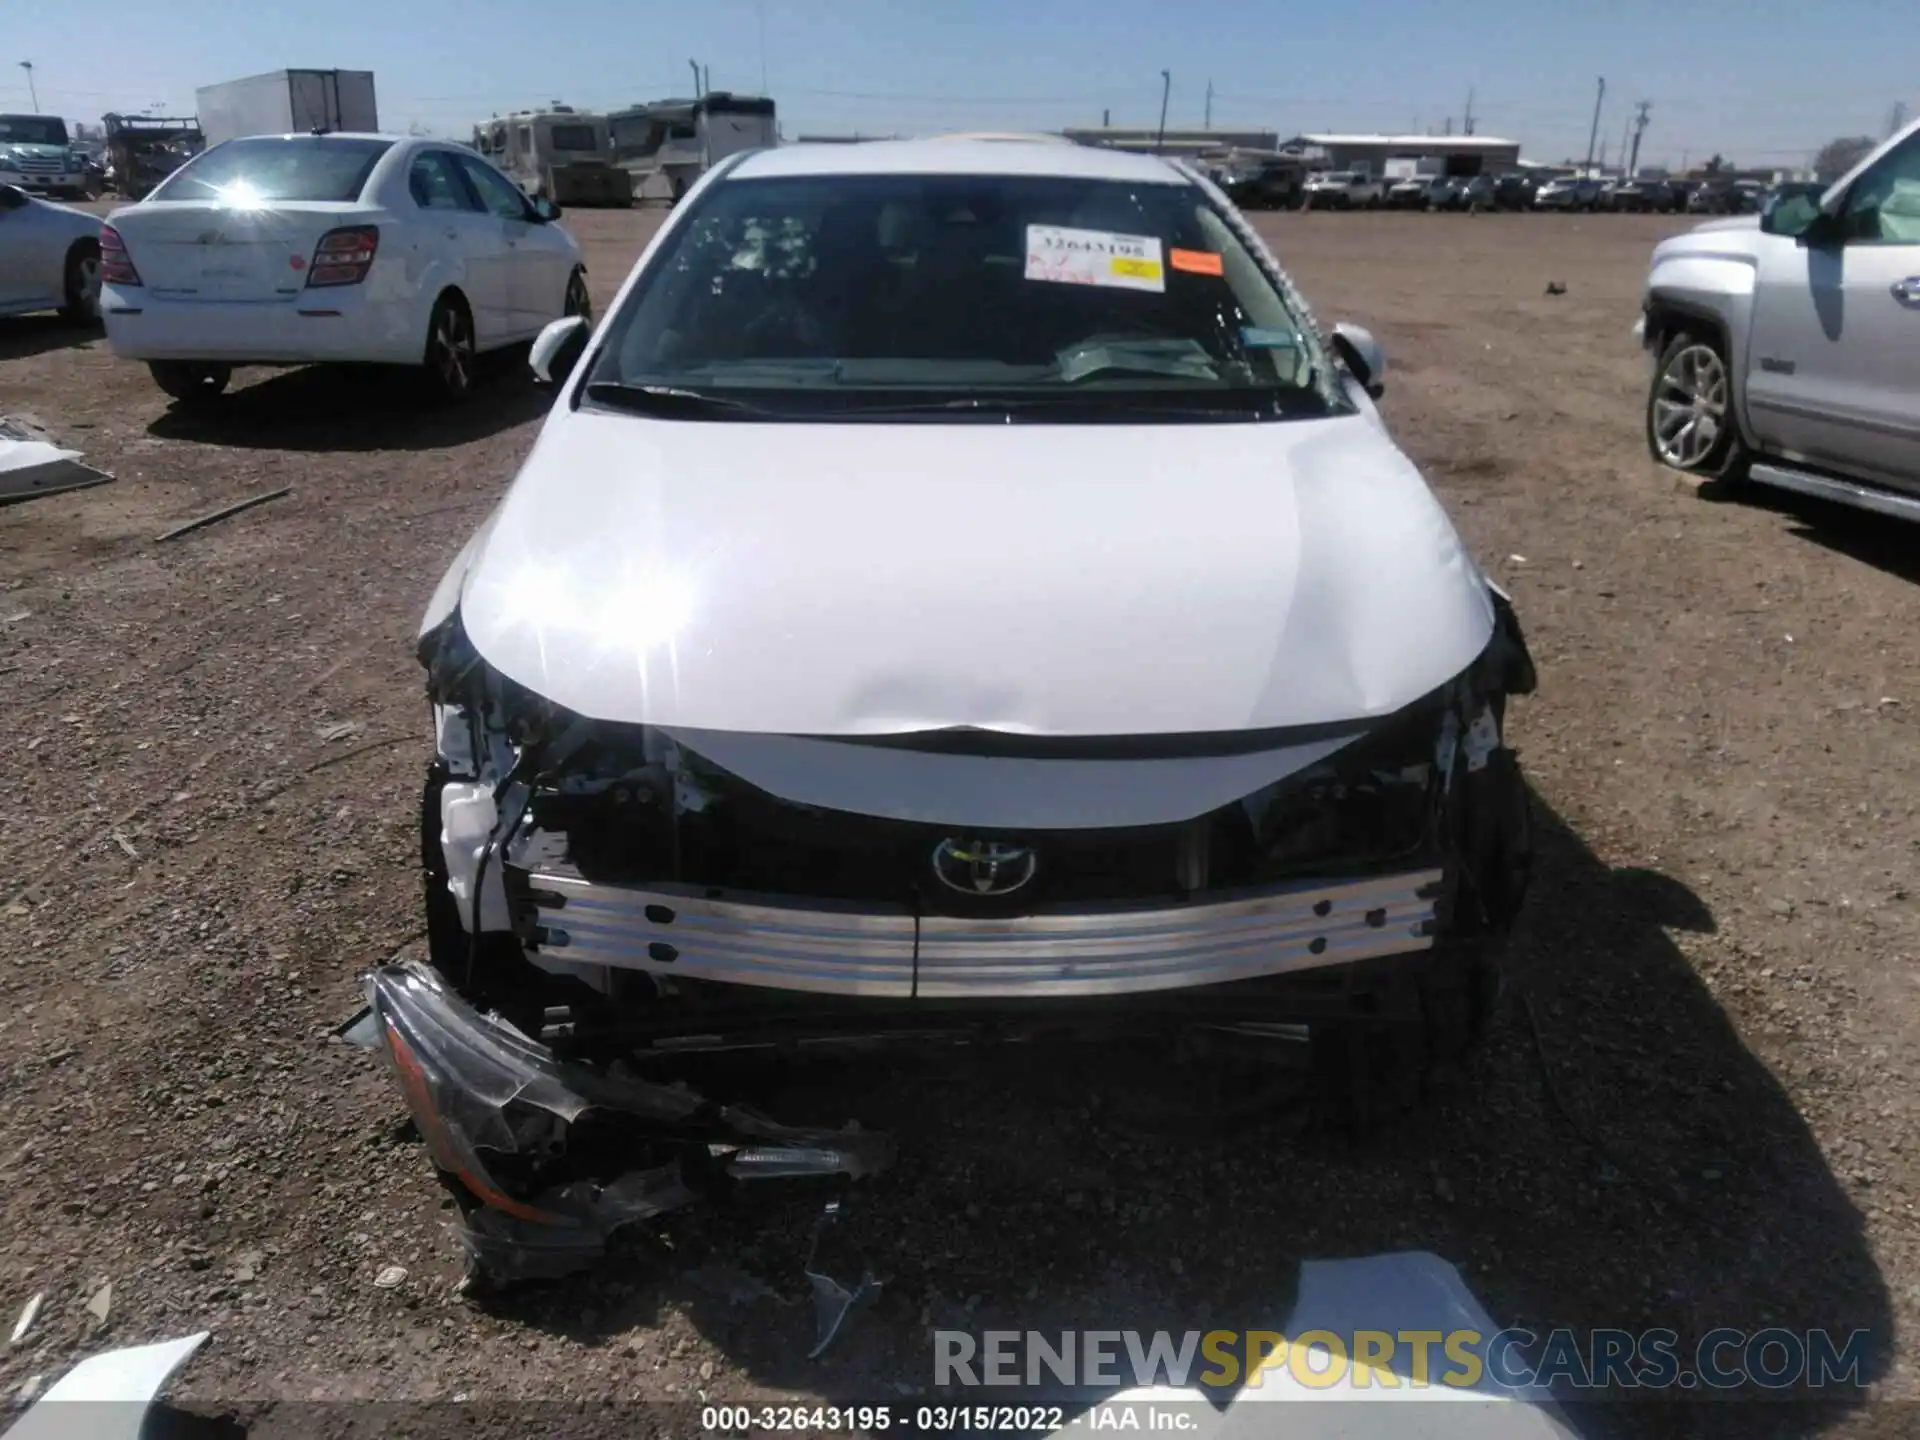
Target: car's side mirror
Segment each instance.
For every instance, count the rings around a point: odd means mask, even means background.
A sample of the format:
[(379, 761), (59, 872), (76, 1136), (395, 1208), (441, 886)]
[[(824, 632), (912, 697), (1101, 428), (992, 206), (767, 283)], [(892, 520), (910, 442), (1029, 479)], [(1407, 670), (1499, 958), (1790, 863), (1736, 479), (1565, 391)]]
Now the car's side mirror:
[(1361, 327), (1342, 322), (1332, 328), (1331, 345), (1340, 362), (1371, 398), (1379, 399), (1384, 391), (1385, 356), (1382, 348), (1369, 331)]
[(590, 337), (590, 323), (582, 316), (565, 316), (546, 325), (533, 342), (529, 355), (529, 362), (536, 380), (542, 384), (555, 385), (565, 380), (579, 360)]
[(541, 223), (550, 223), (558, 220), (562, 212), (560, 206), (545, 195), (532, 197), (530, 201), (530, 210), (534, 219)]

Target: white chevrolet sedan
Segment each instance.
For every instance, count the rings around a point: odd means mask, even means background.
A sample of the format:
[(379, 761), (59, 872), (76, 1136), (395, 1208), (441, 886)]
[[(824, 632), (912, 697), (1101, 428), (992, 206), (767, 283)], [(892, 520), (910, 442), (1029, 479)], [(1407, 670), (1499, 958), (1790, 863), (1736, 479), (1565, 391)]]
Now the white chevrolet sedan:
[(100, 279), (99, 246), (100, 220), (88, 213), (35, 198), (17, 186), (0, 184), (0, 316), (58, 309), (69, 319), (85, 323), (97, 316)]
[(143, 201), (114, 211), (101, 229), (102, 309), (113, 353), (148, 363), (158, 386), (182, 403), (205, 402), (223, 391), (239, 364), (375, 363), (419, 367), (431, 393), (457, 400), (472, 386), (477, 355), (526, 340), (555, 318), (589, 313), (582, 253), (550, 202), (530, 199), (481, 156), (455, 143), (365, 134), (249, 137), (217, 145), (183, 166)]

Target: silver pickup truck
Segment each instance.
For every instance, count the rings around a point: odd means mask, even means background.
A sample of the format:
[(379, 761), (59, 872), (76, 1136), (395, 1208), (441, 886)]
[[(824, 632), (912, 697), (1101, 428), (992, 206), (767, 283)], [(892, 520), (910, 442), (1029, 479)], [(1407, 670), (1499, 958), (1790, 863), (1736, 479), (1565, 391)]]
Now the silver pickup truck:
[(1653, 252), (1637, 333), (1655, 360), (1646, 409), (1646, 434), (1654, 458), (1671, 467), (1720, 480), (1764, 483), (1904, 518), (1920, 519), (1920, 123), (1898, 133), (1825, 191), (1805, 186), (1776, 190), (1760, 214), (1716, 220), (1659, 244)]

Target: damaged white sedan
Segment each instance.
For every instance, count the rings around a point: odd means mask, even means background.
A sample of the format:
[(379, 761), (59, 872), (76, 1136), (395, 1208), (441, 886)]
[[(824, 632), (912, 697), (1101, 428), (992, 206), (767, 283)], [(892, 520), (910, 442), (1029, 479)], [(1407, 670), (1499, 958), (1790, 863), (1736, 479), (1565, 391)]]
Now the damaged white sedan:
[(467, 1199), (474, 1258), (507, 1276), (583, 1264), (614, 1224), (679, 1203), (709, 1176), (868, 1172), (887, 1160), (882, 1136), (797, 1130), (667, 1083), (687, 1052), (955, 1036), (1122, 1035), (1142, 1049), (1190, 1040), (1306, 1054), (1322, 1112), (1362, 1121), (1409, 1101), (1477, 1035), (1498, 984), (1498, 944), (1520, 904), (1529, 865), (1528, 794), (1504, 735), (1507, 698), (1533, 689), (1533, 667), (1510, 605), (1482, 574), (1375, 410), (1382, 359), (1364, 331), (1322, 333), (1269, 251), (1214, 186), (1181, 163), (1081, 147), (944, 140), (752, 152), (719, 166), (673, 211), (598, 328), (558, 321), (534, 351), (558, 398), (518, 478), (440, 583), (419, 636), (438, 733), (421, 816), (432, 964), (376, 971), (368, 1031), (386, 1045), (437, 1161)]

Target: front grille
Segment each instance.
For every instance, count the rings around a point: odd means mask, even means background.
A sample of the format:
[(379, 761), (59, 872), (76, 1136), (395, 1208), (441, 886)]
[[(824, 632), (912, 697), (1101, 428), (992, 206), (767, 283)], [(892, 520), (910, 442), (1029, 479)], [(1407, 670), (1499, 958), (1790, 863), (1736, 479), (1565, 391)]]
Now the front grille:
[(59, 160), (40, 157), (21, 157), (9, 163), (20, 173), (31, 174), (58, 174), (66, 172), (70, 166)]

